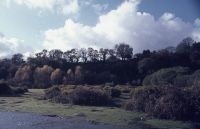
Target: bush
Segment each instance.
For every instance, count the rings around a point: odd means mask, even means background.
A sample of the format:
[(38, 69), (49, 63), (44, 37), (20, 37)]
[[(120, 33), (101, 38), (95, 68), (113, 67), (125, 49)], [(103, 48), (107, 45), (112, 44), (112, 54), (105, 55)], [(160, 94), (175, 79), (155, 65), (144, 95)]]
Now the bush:
[(14, 94), (23, 94), (29, 91), (28, 90), (26, 87), (15, 87), (13, 88), (12, 88), (14, 92)]
[(28, 92), (28, 89), (27, 88), (19, 87), (12, 87), (8, 85), (8, 84), (4, 82), (0, 82), (0, 96), (13, 96), (21, 94), (25, 94), (23, 93)]
[(125, 105), (125, 109), (127, 110), (136, 111), (141, 111), (146, 113), (149, 115), (160, 118), (166, 119), (187, 120), (194, 120), (199, 121), (200, 113), (200, 87), (196, 86), (197, 87), (183, 88), (179, 88), (175, 86), (162, 87), (156, 86), (152, 86), (154, 87), (141, 87), (135, 88), (132, 92), (132, 99), (128, 101)]
[(147, 112), (151, 110), (152, 110), (152, 109), (155, 104), (157, 99), (161, 96), (161, 92), (160, 87), (137, 87), (139, 88), (135, 88), (131, 93), (131, 95), (132, 99), (126, 104), (125, 105), (125, 109), (130, 110), (134, 110), (138, 111)]
[(69, 99), (70, 103), (77, 105), (81, 105), (98, 106), (102, 106), (109, 105), (111, 101), (111, 99), (109, 95), (105, 92), (102, 90), (97, 89), (93, 89), (78, 87), (80, 88), (77, 88), (69, 94)]
[(61, 92), (61, 90), (58, 86), (54, 86), (50, 88), (45, 90), (45, 99), (49, 99), (55, 102), (62, 103), (68, 103), (69, 102), (68, 98), (68, 94), (65, 92)]
[(190, 111), (190, 107), (189, 103), (190, 99), (188, 102), (187, 96), (189, 92), (185, 91), (181, 89), (168, 89), (163, 92), (165, 92), (164, 95), (159, 98), (156, 103), (154, 107), (154, 110), (151, 112), (153, 116), (160, 118), (167, 119), (172, 119), (185, 120), (189, 118), (189, 114), (193, 112)]
[(105, 86), (103, 89), (104, 91), (112, 97), (119, 97), (121, 94), (121, 90), (120, 89), (108, 86)]
[(190, 104), (191, 106), (190, 111), (191, 109), (190, 117), (192, 120), (196, 120), (200, 121), (199, 119), (200, 117), (200, 85), (194, 85), (190, 90), (191, 95), (189, 99), (190, 99)]
[(195, 86), (200, 84), (200, 70), (196, 70), (189, 78), (188, 81), (188, 85), (193, 86), (191, 85), (195, 85)]
[(0, 85), (0, 96), (11, 95), (15, 94), (14, 93), (11, 87), (6, 84), (8, 83), (1, 82)]
[(45, 91), (45, 99), (48, 99), (54, 102), (61, 103), (69, 103), (77, 105), (81, 105), (98, 106), (105, 106), (110, 104), (111, 102), (111, 98), (104, 90), (91, 87), (82, 86), (66, 85), (62, 86), (54, 86), (46, 90)]
[(132, 88), (134, 88), (126, 85), (118, 85), (114, 88), (120, 89), (122, 91), (120, 92), (126, 93), (130, 93)]
[(154, 85), (158, 86), (173, 85), (177, 84), (179, 86), (186, 86), (184, 85), (188, 83), (183, 84), (182, 81), (188, 76), (185, 76), (190, 74), (190, 69), (186, 67), (173, 67), (171, 68), (162, 69), (146, 77), (145, 78), (143, 81), (143, 85), (146, 86), (150, 85), (150, 86)]

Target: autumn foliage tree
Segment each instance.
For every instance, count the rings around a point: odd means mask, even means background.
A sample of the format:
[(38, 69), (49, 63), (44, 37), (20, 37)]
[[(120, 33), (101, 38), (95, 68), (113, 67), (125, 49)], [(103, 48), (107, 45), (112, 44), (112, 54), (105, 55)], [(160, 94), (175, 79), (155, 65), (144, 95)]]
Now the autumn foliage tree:
[(53, 84), (62, 84), (62, 73), (61, 69), (58, 68), (56, 69), (51, 73), (51, 77), (50, 77), (52, 85)]
[(34, 83), (36, 87), (45, 88), (50, 86), (50, 82), (51, 78), (50, 78), (52, 71), (53, 73), (53, 68), (51, 66), (45, 65), (44, 66), (40, 68), (41, 67), (37, 67), (35, 70), (34, 75)]
[(20, 67), (15, 74), (14, 79), (17, 83), (29, 85), (31, 84), (33, 78), (32, 74), (33, 76), (33, 70), (32, 72), (31, 66), (27, 65)]

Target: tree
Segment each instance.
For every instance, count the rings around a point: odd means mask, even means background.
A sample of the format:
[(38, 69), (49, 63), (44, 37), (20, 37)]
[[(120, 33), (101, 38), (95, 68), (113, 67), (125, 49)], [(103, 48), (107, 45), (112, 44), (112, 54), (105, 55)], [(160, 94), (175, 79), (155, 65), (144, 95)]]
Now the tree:
[(103, 61), (104, 62), (105, 62), (109, 53), (109, 49), (105, 49), (101, 48), (99, 51), (100, 57)]
[(76, 59), (76, 63), (78, 63), (81, 57), (81, 54), (79, 50), (77, 49), (73, 49), (74, 58)]
[(99, 57), (99, 55), (98, 50), (96, 50), (92, 48), (88, 48), (88, 58), (89, 58), (91, 62), (95, 62), (98, 61)]
[(85, 48), (82, 48), (78, 51), (80, 51), (80, 53), (82, 61), (86, 63), (87, 61), (87, 50)]
[(44, 66), (40, 68), (41, 67), (37, 67), (35, 70), (34, 75), (34, 80), (36, 87), (45, 88), (49, 87), (50, 85), (50, 78), (52, 71), (53, 73), (53, 68), (51, 66), (45, 65)]
[(14, 78), (15, 82), (22, 84), (29, 85), (30, 86), (32, 82), (33, 73), (31, 67), (32, 66), (26, 65), (21, 67), (20, 67), (15, 74)]
[(108, 52), (109, 55), (107, 60), (111, 62), (117, 61), (118, 60), (116, 56), (116, 52), (112, 49), (109, 49)]
[(181, 54), (187, 54), (191, 51), (190, 50), (191, 47), (193, 43), (194, 45), (194, 40), (190, 37), (188, 37), (184, 39), (180, 42), (181, 43), (177, 45), (176, 49), (176, 53)]
[(56, 84), (62, 84), (62, 73), (61, 69), (58, 68), (56, 69), (51, 73), (51, 78), (50, 76), (51, 82), (51, 83), (55, 85)]
[(83, 81), (83, 71), (81, 66), (76, 66), (75, 71), (75, 75), (74, 73), (75, 77), (75, 83), (77, 84), (81, 84)]
[(74, 84), (75, 83), (74, 74), (72, 70), (73, 69), (68, 69), (66, 75), (63, 79), (63, 83), (66, 84)]
[(200, 43), (196, 43), (192, 45), (191, 50), (190, 57), (191, 63), (193, 63), (195, 65), (200, 66)]
[(63, 52), (62, 51), (58, 49), (53, 49), (55, 50), (51, 50), (49, 53), (49, 58), (52, 60), (58, 60), (62, 59), (63, 55)]
[(19, 64), (20, 66), (23, 62), (24, 64), (23, 55), (19, 53), (20, 54), (14, 54), (11, 59), (12, 63), (19, 66)]
[(79, 62), (80, 57), (81, 59), (81, 55), (80, 51), (77, 50), (79, 49), (73, 49), (66, 51), (64, 54), (64, 58), (70, 62)]
[(122, 43), (115, 46), (116, 53), (119, 58), (121, 58), (121, 60), (123, 60), (124, 62), (124, 60), (132, 58), (133, 52), (133, 48), (131, 48), (128, 44)]
[(143, 75), (149, 74), (155, 71), (157, 67), (157, 63), (158, 64), (156, 60), (151, 58), (145, 58), (141, 60), (138, 62), (138, 69), (139, 73), (145, 74)]

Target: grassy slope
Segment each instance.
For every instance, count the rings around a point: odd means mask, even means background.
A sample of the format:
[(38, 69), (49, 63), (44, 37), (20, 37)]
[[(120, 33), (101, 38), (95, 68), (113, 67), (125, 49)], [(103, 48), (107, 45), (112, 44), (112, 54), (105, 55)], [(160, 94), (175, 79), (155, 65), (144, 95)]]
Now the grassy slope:
[(30, 112), (37, 113), (45, 115), (54, 115), (71, 117), (75, 117), (75, 114), (80, 113), (86, 114), (84, 119), (107, 123), (125, 125), (129, 125), (133, 127), (142, 127), (146, 128), (149, 126), (159, 128), (188, 129), (192, 129), (194, 124), (192, 124), (188, 122), (187, 123), (179, 121), (171, 121), (163, 120), (151, 119), (141, 120), (141, 117), (144, 117), (144, 114), (138, 113), (129, 112), (119, 108), (105, 107), (99, 107), (77, 106), (67, 105), (52, 103), (48, 101), (39, 99), (44, 94), (43, 90), (35, 89), (29, 89), (30, 92), (20, 97), (1, 97), (0, 100), (0, 111), (13, 111), (26, 112)]

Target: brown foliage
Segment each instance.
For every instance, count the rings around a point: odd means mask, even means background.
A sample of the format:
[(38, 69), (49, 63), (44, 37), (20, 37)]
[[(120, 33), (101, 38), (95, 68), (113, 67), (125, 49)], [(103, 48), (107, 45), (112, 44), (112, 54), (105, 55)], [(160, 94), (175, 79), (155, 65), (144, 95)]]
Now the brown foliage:
[(45, 88), (50, 86), (50, 76), (53, 71), (53, 68), (47, 65), (44, 65), (42, 68), (38, 67), (35, 69), (34, 78), (35, 83), (36, 87)]
[(58, 68), (56, 69), (51, 73), (51, 77), (50, 77), (52, 84), (61, 84), (62, 82), (62, 71)]
[(15, 82), (22, 84), (28, 84), (29, 85), (32, 81), (32, 77), (33, 73), (31, 67), (32, 66), (26, 65), (24, 66), (19, 68), (15, 74), (14, 81), (15, 79)]
[(93, 89), (78, 87), (80, 88), (77, 88), (72, 92), (69, 94), (69, 99), (70, 103), (77, 105), (83, 105), (98, 106), (102, 106), (109, 105), (111, 102), (111, 98), (107, 93), (102, 90), (98, 89)]

